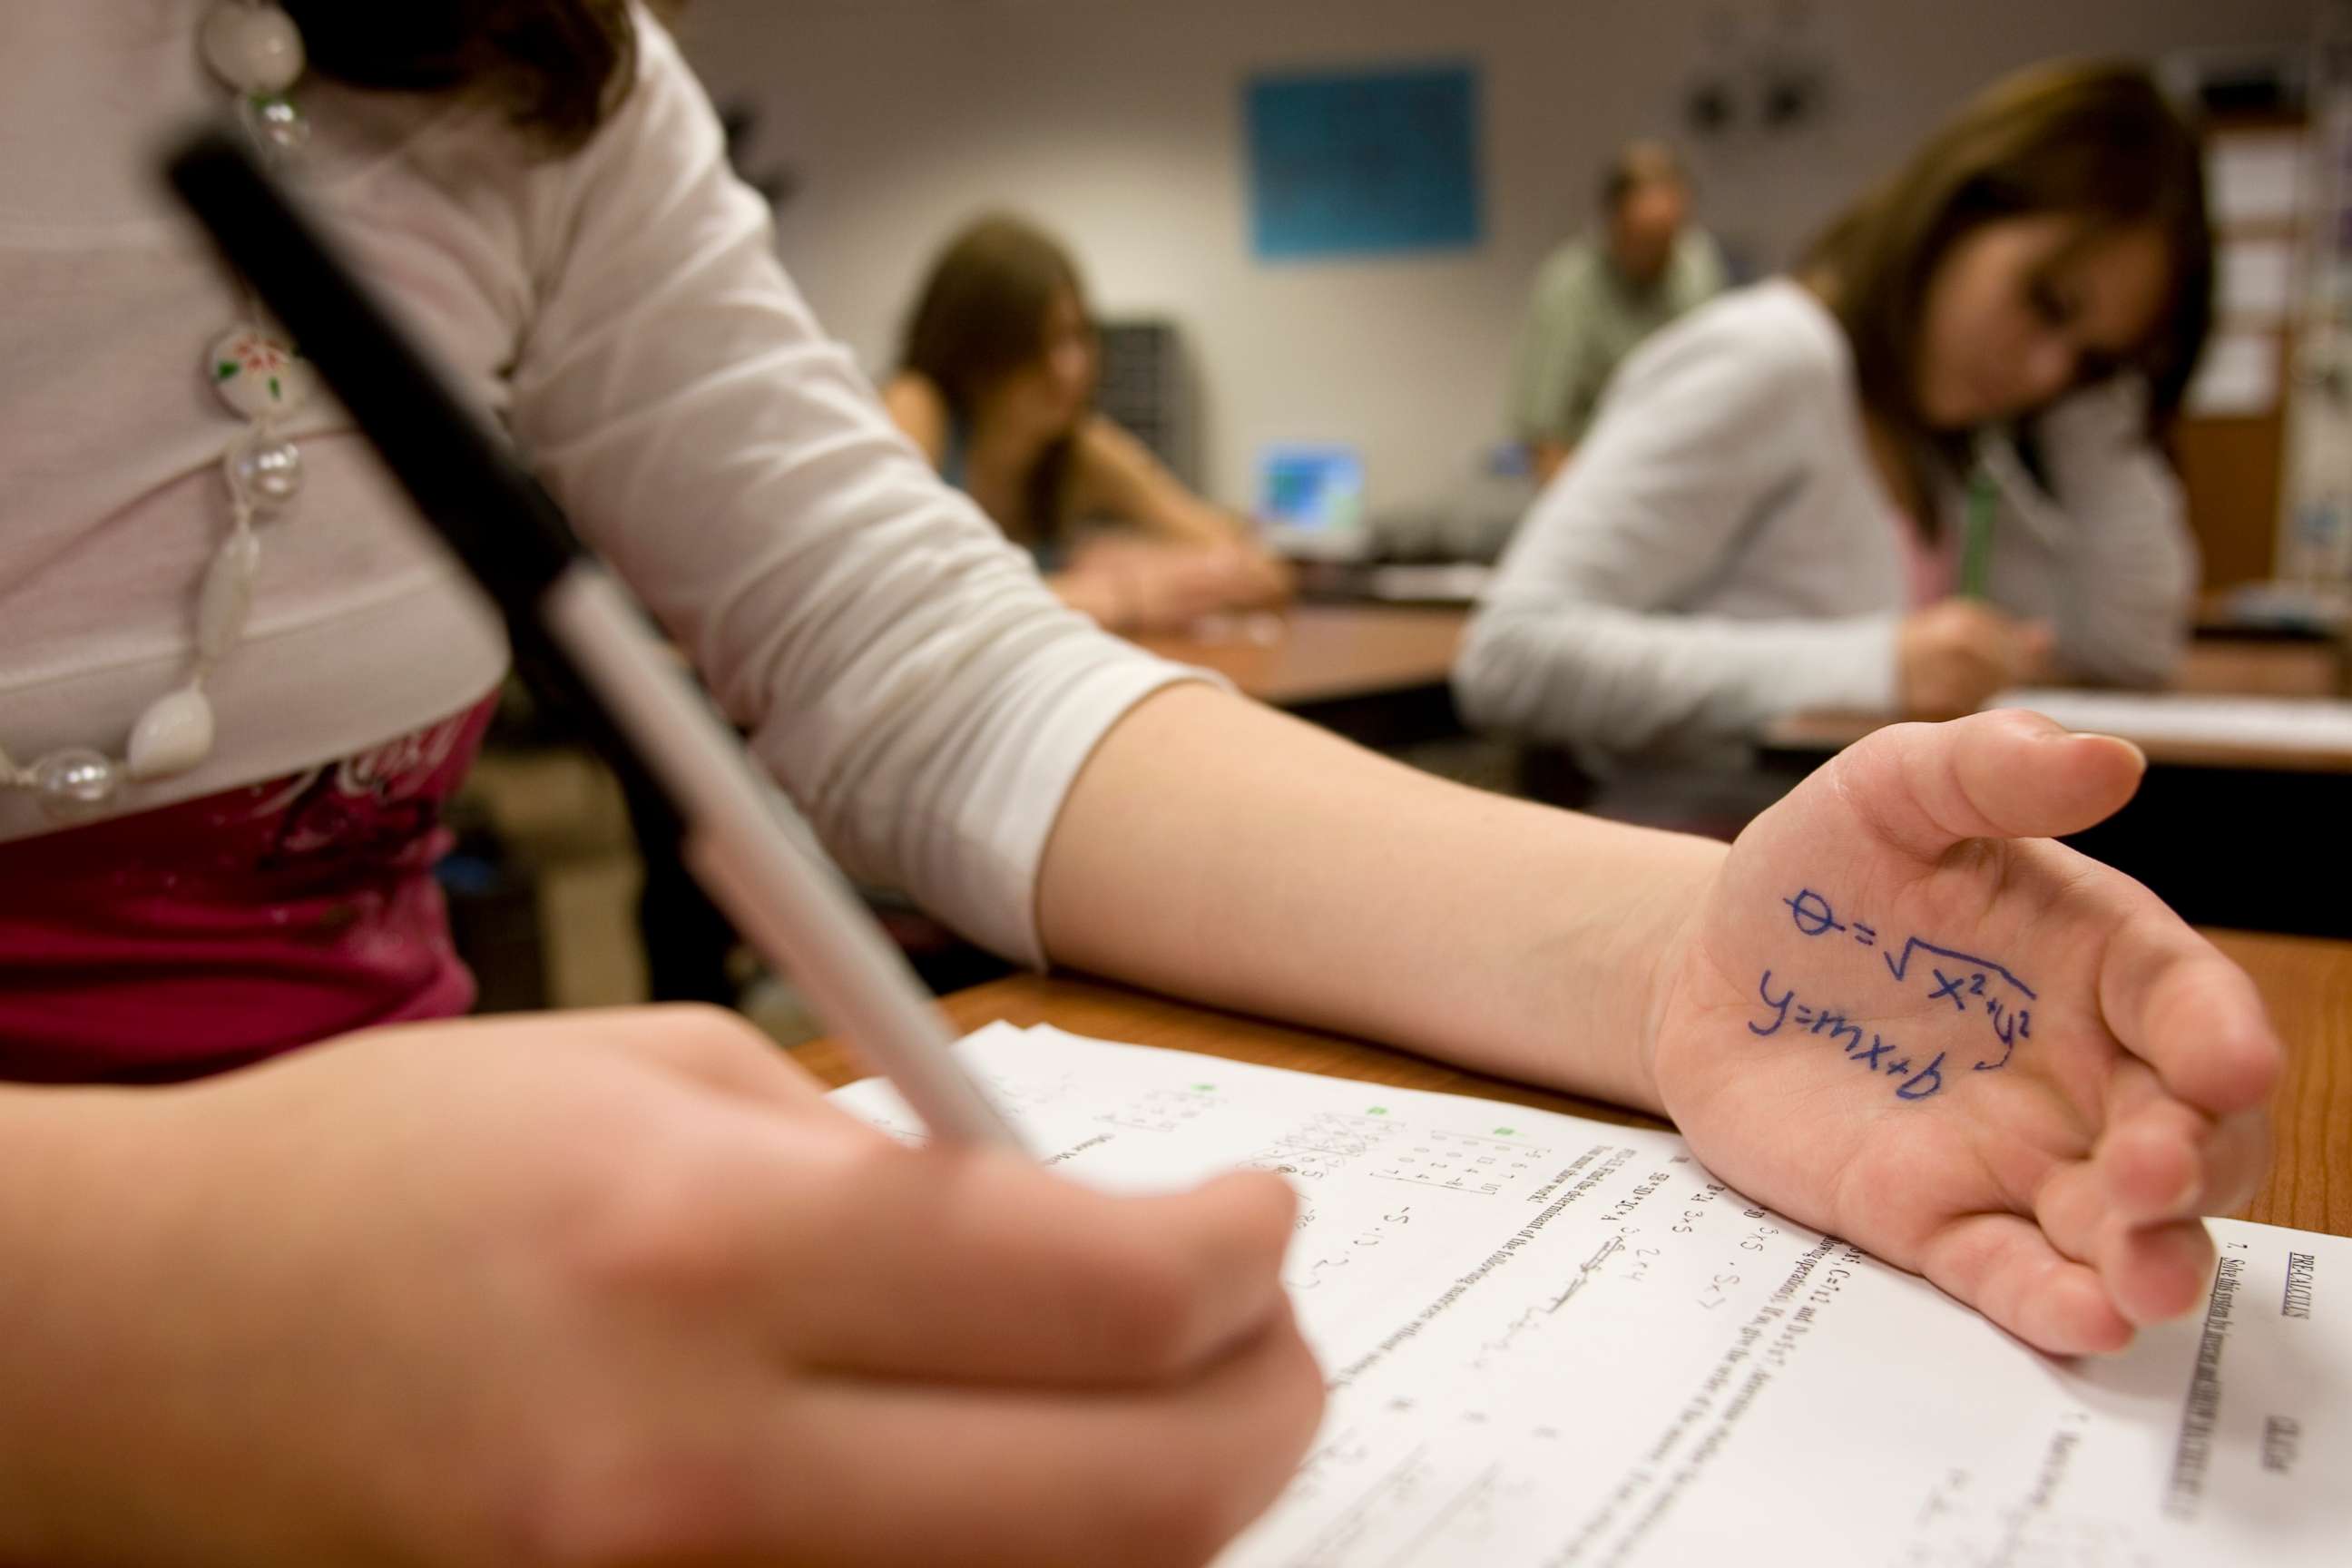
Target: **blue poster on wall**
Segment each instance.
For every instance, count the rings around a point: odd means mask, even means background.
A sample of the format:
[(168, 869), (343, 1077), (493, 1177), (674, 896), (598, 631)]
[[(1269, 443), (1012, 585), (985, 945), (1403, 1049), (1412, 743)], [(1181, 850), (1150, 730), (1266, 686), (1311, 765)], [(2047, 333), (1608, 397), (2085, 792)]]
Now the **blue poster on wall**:
[(1477, 77), (1473, 66), (1449, 66), (1369, 72), (1266, 75), (1253, 79), (1245, 89), (1253, 237), (1255, 254), (1267, 260), (1473, 247), (1483, 238)]

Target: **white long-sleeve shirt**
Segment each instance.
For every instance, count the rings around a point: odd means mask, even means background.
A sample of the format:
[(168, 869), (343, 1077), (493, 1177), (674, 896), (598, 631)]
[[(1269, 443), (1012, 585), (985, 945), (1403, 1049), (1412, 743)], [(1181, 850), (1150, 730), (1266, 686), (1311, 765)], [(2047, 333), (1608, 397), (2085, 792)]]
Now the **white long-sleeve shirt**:
[[(1778, 279), (1727, 295), (1657, 334), (1622, 367), (1585, 443), (1523, 521), (1470, 627), (1455, 671), (1455, 689), (1472, 722), (1605, 755), (1697, 748), (1749, 736), (1776, 715), (1813, 709), (1888, 710), (1896, 702), (1896, 630), (1909, 595), (1899, 520), (1867, 452), (1850, 347), (1833, 316), (1804, 288)], [(2147, 443), (2138, 388), (2117, 381), (2080, 393), (2037, 421), (2046, 491), (2004, 444), (1994, 450), (2000, 496), (1988, 585), (1991, 602), (2013, 614), (2053, 623), (2060, 661), (2080, 677), (2124, 684), (2153, 684), (2169, 673), (2185, 641), (2197, 563), (2176, 478)], [(1963, 500), (1953, 484), (1935, 499), (1947, 520), (1959, 517)]]
[[(824, 336), (773, 258), (765, 207), (730, 176), (715, 117), (670, 39), (643, 14), (640, 69), (620, 112), (575, 156), (538, 154), (480, 108), (304, 82), (296, 94), (318, 128), (296, 179), (476, 404), (501, 417), (560, 504), (666, 624), (851, 873), (898, 887), (999, 952), (1039, 962), (1033, 890), (1047, 833), (1078, 768), (1110, 725), (1140, 697), (1185, 673), (1106, 636), (1049, 595), (1028, 563), (895, 431), (847, 353)], [(238, 427), (198, 373), (206, 346), (240, 319), (236, 290), (152, 173), (171, 134), (224, 109), (228, 95), (199, 65), (195, 30), (211, 0), (34, 0), (12, 6), (0, 63), (0, 749), (21, 763), (77, 744), (119, 756), (138, 713), (185, 678), (195, 588), (228, 523), (219, 453)], [(342, 409), (320, 396), (293, 421), (308, 479), (289, 514), (268, 521), (250, 631), (208, 682), (219, 721), (213, 756), (192, 774), (127, 789), (121, 809), (142, 810), (299, 771), (418, 727), (477, 700), (499, 679), (508, 655), (495, 617), (415, 521)], [(49, 826), (23, 792), (0, 792), (0, 841)]]

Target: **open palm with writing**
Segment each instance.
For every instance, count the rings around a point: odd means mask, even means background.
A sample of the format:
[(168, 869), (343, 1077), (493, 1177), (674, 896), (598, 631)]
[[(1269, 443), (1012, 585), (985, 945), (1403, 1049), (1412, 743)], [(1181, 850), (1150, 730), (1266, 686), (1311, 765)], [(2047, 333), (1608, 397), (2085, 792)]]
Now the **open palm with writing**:
[(2115, 1351), (2140, 1326), (2185, 1313), (2199, 1300), (2213, 1251), (2198, 1216), (2242, 1204), (2263, 1169), (2265, 1106), (2282, 1053), (2251, 980), (2137, 883), (2053, 841), (2104, 819), (2131, 796), (2146, 763), (2132, 746), (2109, 738), (2072, 734), (2034, 715), (1997, 711), (1944, 725), (1895, 725), (1853, 746), (1748, 827), (1688, 926), (1664, 983), (1652, 1063), (1661, 1098), (1702, 1159), (1722, 1178), (1802, 1222), (1832, 1231), (1928, 1279), (2032, 1344), (2057, 1354)]

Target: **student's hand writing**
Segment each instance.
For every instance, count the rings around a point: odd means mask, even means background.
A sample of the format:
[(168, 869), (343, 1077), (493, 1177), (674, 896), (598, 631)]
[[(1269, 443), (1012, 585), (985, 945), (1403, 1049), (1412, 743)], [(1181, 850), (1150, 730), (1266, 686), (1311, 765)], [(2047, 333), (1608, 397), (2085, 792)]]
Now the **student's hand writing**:
[(2048, 626), (2020, 621), (1979, 601), (1954, 597), (1916, 611), (1904, 620), (1897, 635), (1898, 697), (1904, 713), (1915, 718), (1947, 719), (1972, 712), (1997, 692), (2032, 679), (2047, 666), (2055, 641)]
[(1664, 972), (1652, 1064), (1660, 1098), (1703, 1160), (1726, 1181), (1804, 1223), (1832, 1231), (1922, 1275), (2035, 1346), (2058, 1353), (2111, 1351), (2127, 1343), (2134, 1327), (2182, 1314), (2199, 1301), (2213, 1250), (2196, 1216), (2238, 1206), (2263, 1170), (2263, 1107), (2281, 1067), (2281, 1049), (2251, 981), (2143, 887), (2047, 838), (2104, 819), (2133, 794), (2145, 761), (2124, 742), (2067, 733), (2041, 717), (2003, 710), (1938, 726), (1895, 725), (1851, 748), (1750, 826), (1738, 840)]
[(1085, 1191), (1006, 1153), (907, 1150), (843, 1114), (740, 1024), (698, 1010), (412, 1027), (358, 1038), (197, 1088), (67, 1098), (55, 1114), (93, 1118), (104, 1152), (60, 1218), (61, 1257), (42, 1256), (33, 1319), (14, 1313), (0, 1367), (0, 1559), (50, 1564), (541, 1564), (1202, 1562), (1277, 1494), (1317, 1423), (1322, 1385), (1277, 1282), (1294, 1202), (1276, 1178), (1231, 1176), (1181, 1196), (1116, 1199)]

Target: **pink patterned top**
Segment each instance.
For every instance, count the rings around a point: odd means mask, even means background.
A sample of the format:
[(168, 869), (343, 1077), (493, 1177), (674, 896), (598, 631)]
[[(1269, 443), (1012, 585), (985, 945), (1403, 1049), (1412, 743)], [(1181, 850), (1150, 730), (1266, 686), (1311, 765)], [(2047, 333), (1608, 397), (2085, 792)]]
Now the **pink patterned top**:
[(1922, 609), (1953, 595), (1958, 574), (1954, 558), (1952, 531), (1947, 530), (1944, 538), (1932, 542), (1926, 538), (1912, 518), (1898, 511), (1891, 514), (1902, 553), (1909, 609)]
[(438, 722), (339, 762), (276, 780), (80, 828), (0, 844), (0, 885), (31, 891), (0, 902), (0, 1077), (45, 1081), (159, 1081), (201, 1076), (358, 1027), (464, 1013), (474, 998), (473, 980), (454, 952), (433, 867), (452, 841), (441, 814), (475, 757), (495, 703), (490, 697)]

